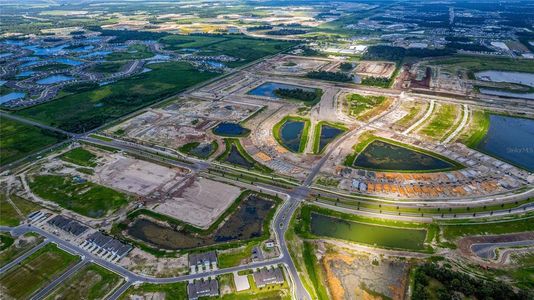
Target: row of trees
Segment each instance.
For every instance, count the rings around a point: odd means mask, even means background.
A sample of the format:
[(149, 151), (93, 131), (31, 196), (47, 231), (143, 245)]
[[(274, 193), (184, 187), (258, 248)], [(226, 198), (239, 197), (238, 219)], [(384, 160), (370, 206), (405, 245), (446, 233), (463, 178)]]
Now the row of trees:
[(353, 80), (353, 76), (352, 74), (348, 74), (341, 72), (316, 71), (314, 71), (307, 73), (307, 77), (312, 79), (316, 79), (332, 81), (343, 82), (349, 82)]
[(275, 95), (282, 98), (288, 98), (300, 100), (305, 101), (314, 101), (318, 96), (318, 95), (317, 91), (310, 91), (299, 88), (293, 89), (289, 89), (279, 88), (274, 91)]

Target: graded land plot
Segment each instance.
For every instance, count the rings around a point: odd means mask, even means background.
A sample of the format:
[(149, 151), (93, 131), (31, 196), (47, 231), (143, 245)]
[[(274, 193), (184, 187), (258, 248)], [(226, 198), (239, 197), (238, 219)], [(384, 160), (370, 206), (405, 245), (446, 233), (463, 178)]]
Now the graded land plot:
[(163, 108), (153, 109), (134, 117), (106, 130), (107, 133), (123, 137), (127, 137), (175, 149), (177, 149), (185, 144), (193, 142), (207, 142), (211, 141), (207, 130), (220, 121), (238, 123), (245, 119), (258, 109), (259, 107), (245, 104), (239, 104), (221, 101), (214, 102), (191, 99), (184, 100), (180, 99), (171, 103)]
[(14, 195), (9, 195), (9, 199), (12, 201), (8, 201), (8, 195), (2, 192), (0, 195), (0, 225), (7, 226), (16, 226), (28, 215), (32, 212), (37, 211), (40, 207), (40, 206), (32, 202), (18, 196)]
[(1, 117), (0, 120), (0, 165), (4, 165), (22, 158), (34, 152), (57, 143), (66, 137), (55, 132), (28, 125), (9, 119)]
[(452, 132), (458, 120), (458, 116), (462, 114), (458, 106), (453, 104), (440, 104), (435, 109), (430, 120), (425, 123), (418, 132), (424, 136), (437, 140), (442, 140), (447, 137), (448, 133)]
[(406, 290), (409, 284), (409, 273), (410, 265), (406, 260), (397, 258), (387, 258), (371, 255), (361, 252), (347, 250), (325, 243), (317, 242), (319, 249), (327, 249), (319, 260), (319, 264), (314, 264), (315, 272), (323, 274), (324, 282), (318, 283), (326, 286), (332, 299), (403, 299)]
[(293, 74), (304, 74), (312, 71), (316, 71), (322, 68), (331, 62), (325, 59), (316, 58), (312, 58), (293, 56), (286, 56), (281, 59), (272, 60), (272, 71), (276, 73)]
[(216, 74), (208, 72), (200, 72), (191, 65), (183, 62), (151, 64), (152, 71), (133, 76), (104, 86), (93, 88), (87, 91), (71, 94), (37, 106), (18, 111), (15, 113), (68, 131), (81, 133), (100, 126), (108, 122), (177, 93), (191, 86), (208, 79), (213, 78)]
[(187, 282), (176, 282), (178, 283), (162, 284), (154, 284), (146, 283), (134, 285), (127, 290), (120, 296), (119, 300), (142, 299), (166, 299), (181, 300), (185, 300), (189, 299), (187, 293)]
[(71, 210), (82, 215), (93, 218), (100, 218), (110, 214), (124, 205), (126, 205), (129, 199), (127, 195), (112, 189), (86, 180), (75, 176), (41, 175), (36, 175), (31, 178), (29, 185), (33, 193), (46, 200), (54, 202), (66, 209)]
[(160, 213), (177, 219), (199, 228), (207, 228), (220, 217), (223, 213), (241, 193), (241, 189), (234, 186), (204, 178), (198, 178), (195, 180), (190, 180), (181, 187), (179, 192), (163, 200), (164, 202), (155, 206), (153, 210)]
[(44, 239), (40, 236), (34, 233), (29, 233), (16, 237), (11, 236), (9, 233), (2, 233), (0, 235), (2, 242), (0, 246), (0, 267), (1, 267), (7, 264), (11, 261), (28, 251), (35, 246), (41, 243)]
[(386, 78), (390, 78), (394, 71), (395, 71), (396, 65), (394, 62), (367, 61), (359, 61), (354, 71), (354, 73), (361, 76), (375, 77)]
[(121, 276), (95, 264), (91, 264), (86, 266), (62, 283), (47, 297), (45, 299), (49, 300), (62, 299), (103, 299), (118, 286), (118, 284), (122, 282)]
[(300, 212), (300, 219), (295, 225), (295, 231), (303, 237), (308, 237), (312, 238), (325, 237), (350, 241), (367, 245), (372, 246), (394, 249), (403, 249), (415, 251), (424, 251), (429, 249), (425, 244), (427, 237), (427, 229), (410, 223), (390, 221), (384, 221), (366, 218), (334, 211), (313, 206), (308, 205), (303, 207)]
[(99, 159), (99, 164), (95, 169), (95, 177), (99, 183), (113, 188), (142, 196), (147, 196), (158, 190), (168, 191), (175, 185), (182, 181), (183, 177), (189, 170), (173, 167), (168, 167), (147, 161), (125, 156), (118, 153), (107, 153)]
[(74, 264), (79, 261), (79, 257), (70, 254), (58, 248), (55, 244), (49, 243), (37, 251), (21, 262), (21, 264), (11, 269), (0, 277), (0, 287), (2, 294), (11, 299), (27, 299), (36, 291), (52, 281)]
[(347, 115), (354, 117), (359, 120), (363, 121), (367, 121), (373, 117), (378, 115), (383, 112), (391, 105), (392, 101), (391, 99), (385, 96), (376, 96), (368, 95), (368, 96), (357, 94), (350, 94), (346, 96), (346, 99), (343, 103), (343, 109)]
[(266, 239), (269, 235), (269, 222), (274, 214), (274, 210), (279, 200), (270, 196), (251, 194), (251, 192), (244, 192), (223, 215), (206, 230), (202, 230), (167, 216), (145, 210), (138, 210), (130, 214), (126, 223), (119, 225), (119, 229), (125, 229), (124, 233), (128, 236), (148, 244), (159, 249), (179, 250), (210, 246), (221, 244), (227, 249), (233, 242), (237, 247), (244, 241), (254, 241)]

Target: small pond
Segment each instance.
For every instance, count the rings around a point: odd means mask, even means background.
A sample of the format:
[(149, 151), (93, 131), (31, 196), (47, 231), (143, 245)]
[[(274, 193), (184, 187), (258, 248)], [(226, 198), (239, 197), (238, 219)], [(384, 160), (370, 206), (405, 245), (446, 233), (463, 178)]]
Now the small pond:
[(200, 144), (191, 150), (190, 152), (194, 155), (201, 158), (208, 158), (212, 153), (215, 149), (215, 147), (213, 143), (200, 143)]
[(530, 119), (513, 117), (498, 115), (490, 115), (490, 124), (487, 134), (477, 147), (482, 151), (501, 159), (505, 160), (522, 167), (534, 173), (534, 120)]
[(253, 168), (254, 164), (246, 159), (239, 151), (236, 145), (232, 144), (231, 149), (228, 155), (225, 160), (225, 161), (248, 169)]
[(222, 122), (217, 125), (217, 126), (213, 128), (213, 133), (222, 136), (234, 137), (238, 137), (246, 135), (250, 132), (250, 130), (241, 126), (239, 123), (226, 122)]
[(279, 99), (279, 97), (275, 95), (275, 90), (280, 89), (301, 89), (307, 91), (314, 91), (314, 89), (312, 88), (308, 88), (300, 86), (275, 82), (267, 82), (249, 91), (247, 94), (259, 96), (269, 97), (272, 98)]
[(74, 79), (74, 77), (70, 76), (63, 75), (59, 74), (61, 75), (55, 75), (49, 76), (45, 78), (36, 81), (37, 84), (48, 85), (63, 82), (68, 81)]
[(304, 121), (287, 120), (280, 128), (279, 135), (283, 146), (293, 152), (299, 152), (302, 141), (302, 136), (305, 123)]
[(24, 71), (19, 73), (16, 75), (16, 79), (17, 78), (29, 77), (35, 74), (37, 72), (33, 71)]
[(187, 249), (208, 246), (221, 243), (240, 240), (244, 241), (261, 236), (263, 231), (263, 223), (267, 219), (269, 212), (274, 206), (274, 202), (257, 196), (251, 195), (244, 200), (226, 222), (211, 234), (206, 235), (194, 234), (183, 229), (176, 229), (171, 227), (156, 223), (151, 220), (140, 218), (134, 220), (132, 225), (127, 229), (127, 234), (135, 238), (146, 242), (159, 248), (173, 250)]
[(34, 52), (34, 55), (43, 56), (51, 55), (55, 55), (64, 52), (64, 48), (68, 47), (68, 44), (64, 44), (53, 47), (41, 47), (33, 45), (29, 46), (25, 46), (24, 48), (30, 50)]
[(335, 139), (341, 134), (345, 131), (343, 130), (333, 126), (327, 125), (322, 125), (320, 130), (321, 130), (319, 146), (319, 153), (323, 150), (325, 146)]
[(445, 161), (427, 154), (379, 140), (373, 140), (357, 157), (354, 162), (354, 167), (368, 169), (388, 171), (429, 171), (447, 169), (454, 167), (451, 163)]

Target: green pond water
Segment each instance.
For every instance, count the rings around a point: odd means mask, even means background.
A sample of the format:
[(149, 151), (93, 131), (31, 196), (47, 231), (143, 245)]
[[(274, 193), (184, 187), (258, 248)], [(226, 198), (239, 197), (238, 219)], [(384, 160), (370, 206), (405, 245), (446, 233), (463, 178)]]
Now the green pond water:
[(427, 154), (416, 151), (400, 146), (395, 145), (379, 140), (375, 140), (368, 145), (357, 157), (353, 163), (354, 167), (377, 170), (402, 171), (427, 171), (447, 169), (454, 167), (451, 163), (445, 161)]
[(305, 123), (305, 122), (301, 121), (297, 121), (287, 120), (280, 128), (280, 133), (279, 135), (281, 139), (283, 146), (290, 150), (294, 152), (299, 152), (301, 141), (302, 143), (302, 135)]
[(395, 248), (413, 250), (420, 250), (424, 249), (424, 243), (427, 233), (425, 229), (397, 228), (354, 222), (315, 213), (311, 213), (311, 232), (315, 235), (342, 239), (370, 245), (375, 245), (380, 247)]
[(324, 148), (327, 145), (335, 139), (341, 134), (345, 131), (344, 130), (328, 125), (321, 125), (321, 130), (319, 146), (319, 152), (321, 152)]

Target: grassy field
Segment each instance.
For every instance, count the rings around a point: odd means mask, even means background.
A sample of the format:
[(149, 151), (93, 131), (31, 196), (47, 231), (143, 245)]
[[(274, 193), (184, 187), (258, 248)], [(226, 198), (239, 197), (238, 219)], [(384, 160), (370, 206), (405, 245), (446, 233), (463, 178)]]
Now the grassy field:
[[(11, 202), (8, 201), (6, 194), (0, 192), (0, 225), (5, 226), (17, 226), (23, 218), (31, 213), (31, 212), (36, 211), (42, 207), (32, 202), (22, 198), (15, 195), (10, 195)], [(12, 204), (12, 203), (19, 209), (23, 216), (20, 215)]]
[(109, 214), (124, 205), (128, 202), (128, 196), (122, 193), (101, 185), (67, 176), (45, 175), (34, 177), (29, 184), (32, 191), (37, 195), (45, 199), (56, 203), (62, 207), (83, 215), (94, 218), (100, 218)]
[(437, 140), (441, 140), (445, 138), (447, 133), (452, 129), (455, 124), (456, 117), (461, 113), (457, 105), (451, 104), (441, 104), (433, 114), (431, 118), (430, 122), (423, 126), (419, 132), (426, 136)]
[(239, 58), (239, 61), (225, 63), (230, 67), (236, 67), (253, 61), (265, 56), (271, 55), (289, 48), (296, 44), (290, 41), (283, 41), (251, 38), (242, 36), (189, 36), (173, 35), (162, 38), (160, 41), (166, 45), (166, 49), (178, 51), (185, 49), (189, 49), (193, 48), (199, 50), (198, 55), (226, 55)]
[(90, 264), (82, 269), (62, 283), (46, 298), (50, 300), (55, 299), (102, 299), (117, 287), (122, 280), (120, 276), (106, 269), (95, 264)]
[(142, 59), (149, 58), (155, 55), (149, 50), (148, 46), (140, 44), (135, 44), (129, 46), (127, 51), (119, 52), (114, 52), (110, 54), (106, 57), (106, 60), (111, 61), (116, 61), (131, 60)]
[(52, 101), (33, 107), (17, 111), (16, 114), (73, 132), (83, 132), (95, 128), (145, 106), (175, 94), (191, 86), (211, 78), (217, 74), (206, 72), (199, 72), (190, 65), (182, 62), (168, 62), (170, 63), (151, 64), (152, 71), (133, 76), (113, 83), (86, 91), (68, 95)]
[(452, 57), (442, 58), (430, 61), (428, 65), (438, 65), (453, 70), (456, 68), (461, 68), (466, 69), (473, 73), (481, 71), (490, 70), (515, 71), (520, 72), (531, 72), (534, 68), (534, 61), (527, 59), (517, 59), (493, 57), (489, 59), (479, 56), (454, 56)]
[(252, 248), (260, 243), (249, 243), (243, 247), (237, 248), (239, 249), (234, 249), (220, 253), (218, 253), (218, 264), (219, 268), (226, 268), (235, 266), (239, 265), (242, 260), (248, 258), (252, 255)]
[(472, 112), (472, 116), (469, 124), (465, 130), (462, 133), (459, 138), (460, 142), (471, 148), (475, 148), (484, 138), (489, 128), (490, 122), (489, 114), (490, 113), (478, 110)]
[(328, 292), (323, 280), (322, 276), (321, 267), (317, 260), (315, 252), (315, 248), (313, 243), (309, 242), (304, 242), (303, 247), (303, 255), (304, 261), (309, 277), (312, 282), (316, 292), (318, 300), (325, 300), (329, 299)]
[(87, 71), (98, 73), (109, 74), (119, 72), (124, 65), (124, 63), (116, 62), (106, 62), (102, 63), (99, 63), (90, 67)]
[(296, 116), (291, 116), (287, 115), (283, 119), (273, 126), (273, 136), (278, 143), (289, 151), (293, 152), (292, 150), (284, 146), (284, 144), (280, 134), (280, 129), (285, 123), (289, 121), (293, 121), (304, 122), (304, 126), (302, 130), (301, 140), (298, 153), (302, 153), (306, 149), (306, 145), (308, 141), (308, 135), (311, 124), (309, 119)]
[(344, 104), (344, 108), (347, 114), (356, 118), (363, 121), (368, 120), (374, 116), (384, 111), (391, 103), (386, 96), (367, 96), (356, 94), (351, 94), (346, 96), (346, 101)]
[(131, 297), (136, 295), (141, 296), (151, 293), (164, 293), (164, 299), (183, 300), (188, 300), (187, 289), (187, 282), (176, 282), (178, 283), (164, 284), (154, 284), (146, 283), (132, 286), (124, 293), (120, 296), (119, 300), (124, 300), (131, 299)]
[[(322, 236), (341, 239), (363, 244), (386, 248), (420, 251), (431, 250), (424, 244), (427, 237), (427, 229), (423, 226), (418, 224), (377, 219), (373, 219), (339, 212), (315, 206), (308, 205), (301, 208), (300, 215), (300, 220), (295, 225), (295, 230), (302, 238), (315, 238)], [(315, 218), (315, 226), (311, 226), (314, 222), (313, 218)]]
[(5, 118), (0, 118), (0, 165), (4, 165), (22, 158), (32, 153), (59, 142), (65, 137), (53, 132), (42, 129)]
[(21, 262), (21, 264), (11, 269), (0, 277), (0, 286), (3, 287), (2, 292), (7, 297), (15, 299), (26, 299), (39, 289), (43, 287), (65, 271), (79, 260), (79, 258), (59, 249), (55, 244), (50, 243), (45, 246)]
[[(28, 251), (35, 246), (42, 242), (44, 239), (40, 236), (34, 233), (28, 233), (20, 237), (17, 237), (18, 242), (12, 244), (7, 247), (3, 247), (0, 251), (0, 267), (1, 267)], [(10, 236), (8, 233), (2, 235)], [(14, 240), (16, 239), (12, 237)]]
[(519, 232), (534, 231), (534, 215), (526, 218), (517, 220), (499, 221), (496, 222), (488, 221), (481, 223), (449, 224), (443, 224), (441, 225), (443, 237), (449, 241), (453, 241), (463, 236), (474, 235), (480, 235), (501, 234)]
[(400, 126), (404, 128), (407, 128), (415, 122), (414, 118), (420, 113), (423, 109), (426, 110), (428, 106), (427, 104), (421, 104), (417, 103), (413, 105), (415, 106), (410, 107), (410, 108), (407, 115), (406, 115), (395, 123), (395, 124)]
[(65, 161), (73, 163), (81, 166), (90, 167), (95, 167), (96, 165), (95, 161), (94, 160), (96, 159), (96, 155), (95, 155), (89, 151), (80, 147), (71, 150), (63, 154), (60, 158)]

